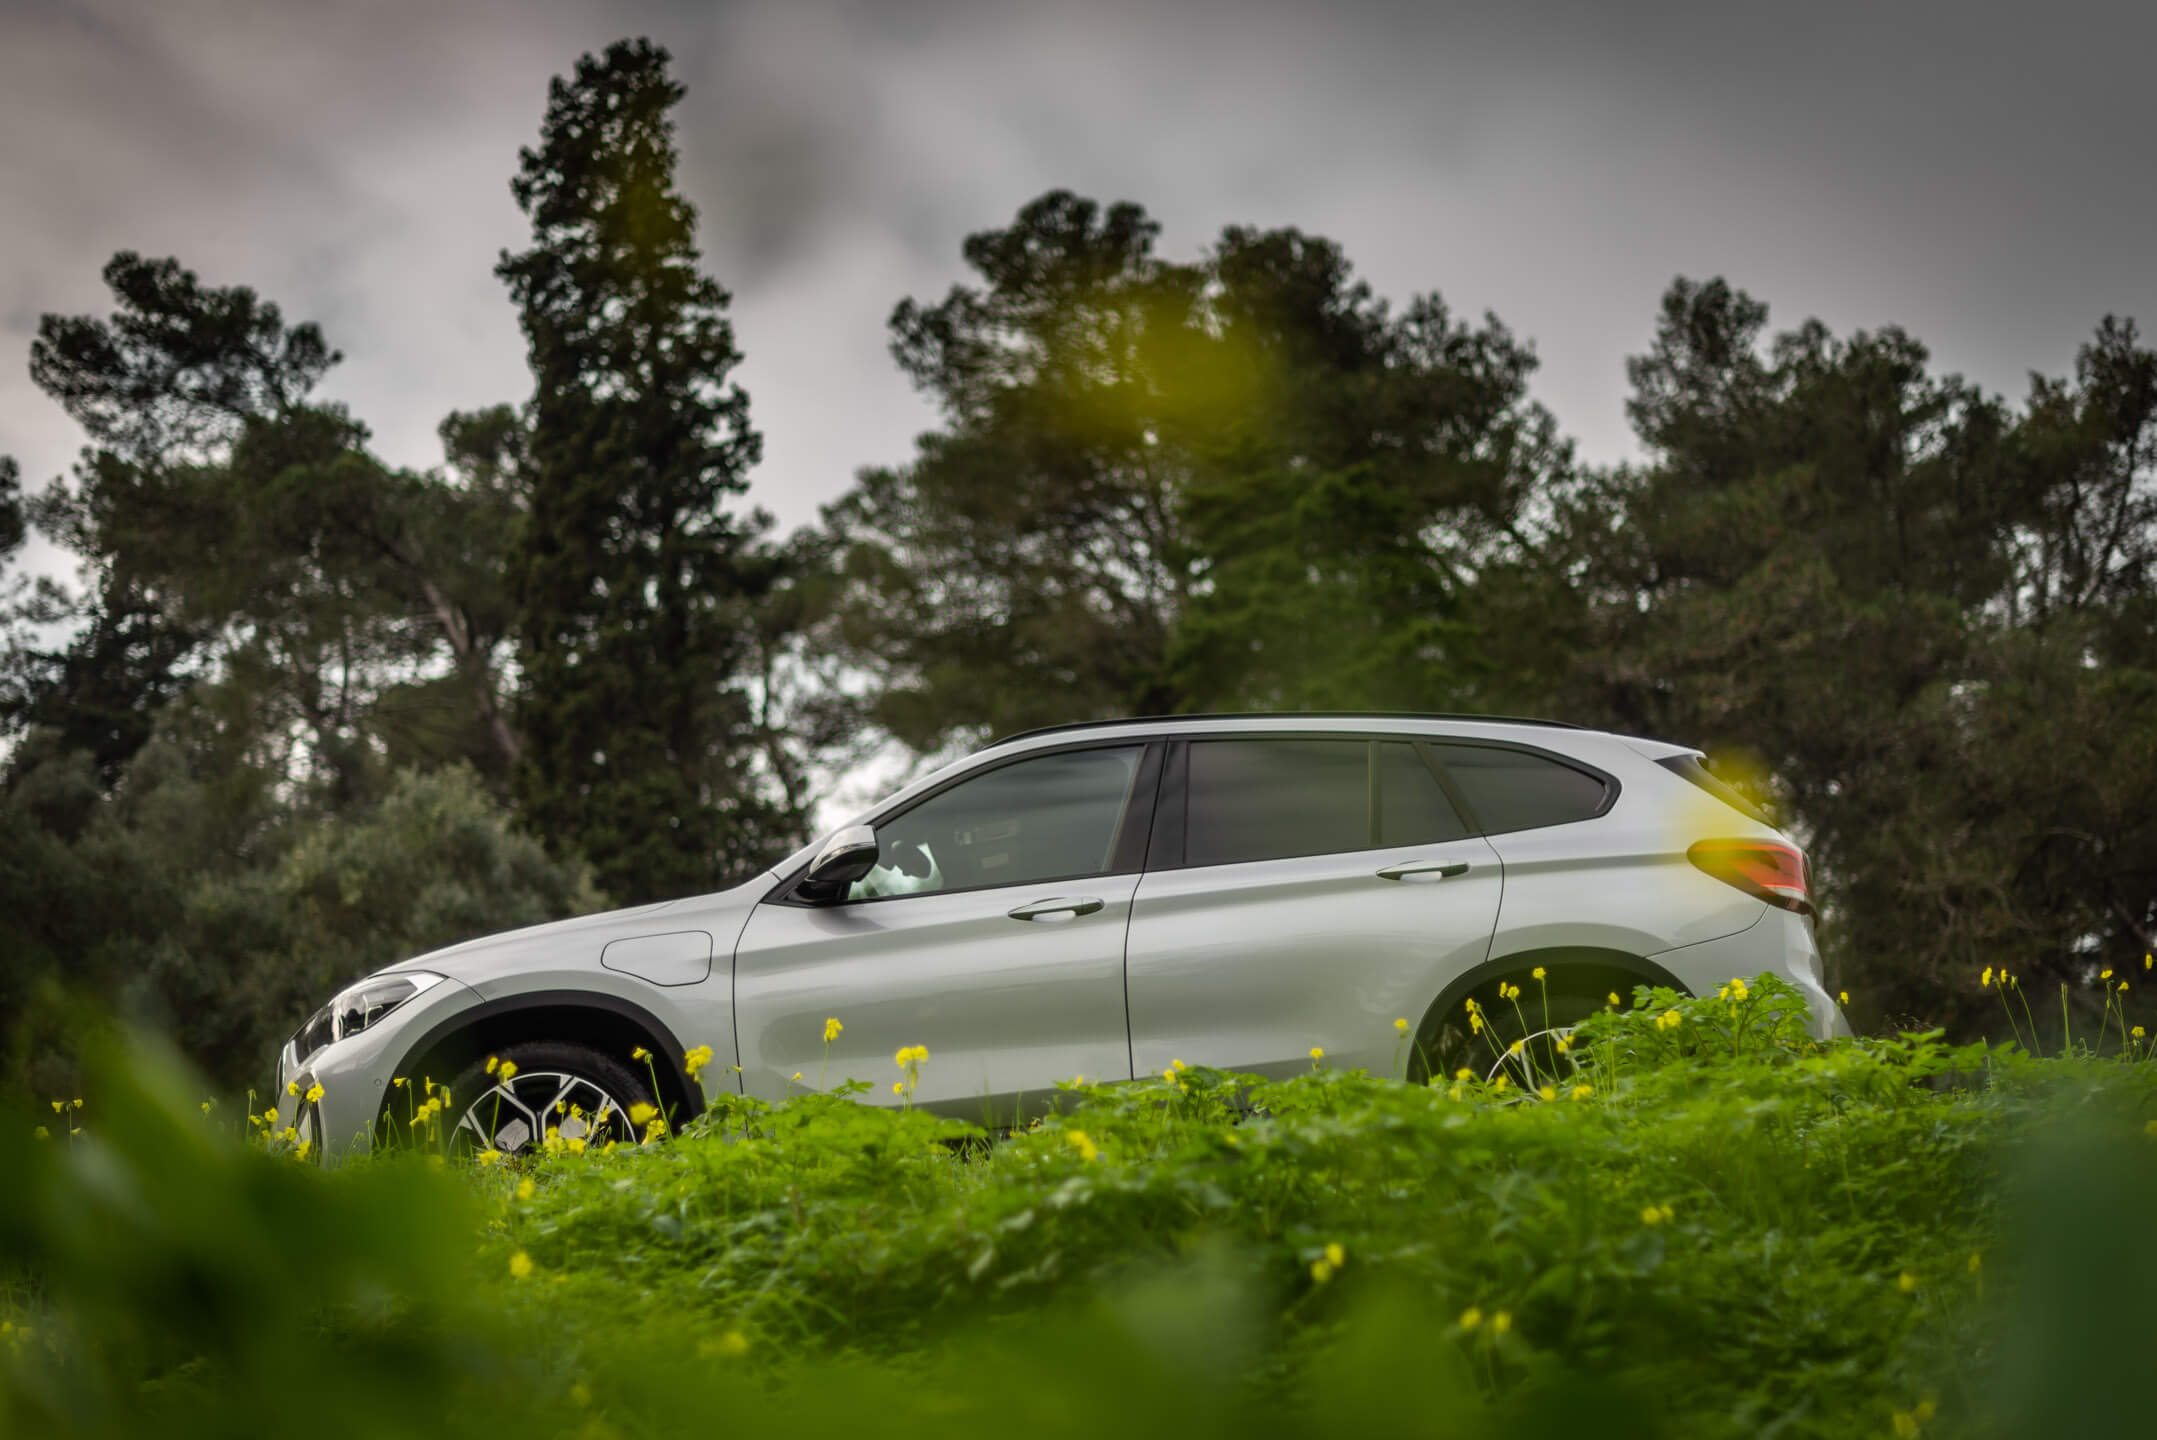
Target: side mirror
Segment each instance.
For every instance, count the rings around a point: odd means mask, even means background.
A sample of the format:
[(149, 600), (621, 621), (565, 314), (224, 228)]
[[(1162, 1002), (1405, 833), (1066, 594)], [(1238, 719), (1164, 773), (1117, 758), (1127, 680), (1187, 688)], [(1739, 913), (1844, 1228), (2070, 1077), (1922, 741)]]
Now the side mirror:
[(879, 843), (872, 827), (857, 824), (835, 832), (820, 847), (796, 889), (800, 899), (814, 903), (832, 903), (843, 897), (848, 887), (868, 874), (879, 859)]

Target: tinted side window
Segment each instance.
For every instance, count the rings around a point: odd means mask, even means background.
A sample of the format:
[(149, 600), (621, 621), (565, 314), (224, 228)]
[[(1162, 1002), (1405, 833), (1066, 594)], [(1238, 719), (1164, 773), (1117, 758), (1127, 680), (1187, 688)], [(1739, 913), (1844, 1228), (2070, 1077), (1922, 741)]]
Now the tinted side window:
[(1226, 740), (1193, 742), (1189, 747), (1186, 864), (1202, 866), (1364, 849), (1369, 843), (1367, 746), (1363, 741)]
[(1494, 834), (1590, 819), (1602, 810), (1608, 788), (1602, 779), (1545, 757), (1519, 751), (1468, 745), (1438, 744), (1433, 749), (1486, 832)]
[(1143, 745), (1063, 752), (1012, 763), (951, 787), (877, 827), (880, 864), (848, 891), (850, 900), (1075, 878), (1104, 873), (1109, 866)]
[(1409, 743), (1384, 742), (1378, 745), (1378, 832), (1380, 843), (1388, 846), (1425, 844), (1460, 839), (1468, 834), (1467, 827), (1433, 775)]
[(1255, 739), (1192, 742), (1189, 747), (1185, 862), (1204, 866), (1342, 852), (1461, 838), (1467, 829), (1411, 746), (1400, 741)]

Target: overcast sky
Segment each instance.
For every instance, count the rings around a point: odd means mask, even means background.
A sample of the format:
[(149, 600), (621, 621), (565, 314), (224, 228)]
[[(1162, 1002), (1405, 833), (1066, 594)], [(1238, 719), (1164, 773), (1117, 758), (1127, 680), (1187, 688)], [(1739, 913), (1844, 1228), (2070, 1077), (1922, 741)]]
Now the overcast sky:
[(707, 268), (732, 291), (742, 380), (767, 443), (751, 495), (790, 525), (811, 519), (862, 464), (899, 460), (932, 417), (886, 355), (884, 321), (900, 297), (937, 295), (960, 276), (959, 242), (1050, 187), (1142, 203), (1164, 225), (1163, 252), (1187, 257), (1227, 224), (1292, 225), (1336, 239), (1381, 295), (1439, 291), (1462, 313), (1492, 310), (1539, 349), (1538, 392), (1592, 460), (1628, 455), (1623, 360), (1646, 344), (1659, 295), (1674, 275), (1724, 275), (1770, 303), (1778, 327), (1816, 314), (1838, 330), (1899, 322), (1931, 346), (1938, 364), (2019, 398), (2031, 368), (2058, 373), (2107, 311), (2157, 324), (2157, 176), (2150, 158), (2157, 7), (2124, 3), (2023, 5), (1494, 3), (1472, 5), (1288, 4), (642, 3), (0, 0), (0, 445), (36, 484), (67, 468), (81, 437), (27, 381), (27, 347), (41, 312), (104, 310), (99, 267), (118, 248), (177, 257), (213, 284), (246, 283), (323, 327), (347, 357), (324, 387), (370, 425), (387, 459), (429, 466), (444, 412), (526, 395), (521, 341), (492, 263), (526, 235), (507, 188), (519, 145), (535, 139), (548, 77), (619, 35), (647, 33), (671, 48), (690, 95), (679, 111), (683, 188), (698, 207)]

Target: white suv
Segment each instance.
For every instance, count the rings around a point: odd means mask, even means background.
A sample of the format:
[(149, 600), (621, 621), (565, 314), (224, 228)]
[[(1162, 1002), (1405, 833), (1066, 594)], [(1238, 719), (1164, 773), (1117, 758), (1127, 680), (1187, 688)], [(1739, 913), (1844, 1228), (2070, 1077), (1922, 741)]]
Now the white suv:
[(770, 1100), (855, 1077), (880, 1081), (866, 1099), (893, 1104), (894, 1052), (925, 1046), (911, 1102), (1002, 1125), (1073, 1077), (1122, 1080), (1185, 1064), (1276, 1076), (1323, 1064), (1439, 1074), (1471, 1059), (1465, 1002), (1479, 1000), (1505, 1042), (1522, 1034), (1499, 985), (1528, 984), (1532, 1029), (1563, 1026), (1642, 982), (1703, 994), (1730, 978), (1775, 972), (1807, 995), (1817, 1034), (1848, 1033), (1823, 984), (1802, 852), (1685, 747), (1544, 722), (1443, 716), (1297, 714), (1185, 717), (1073, 725), (1009, 738), (911, 785), (827, 838), (733, 889), (489, 936), (398, 964), (348, 988), (293, 1035), (280, 1061), (283, 1120), (334, 1149), (366, 1146), (405, 1116), (428, 1079), (449, 1086), (452, 1132), (471, 1144), (515, 1151), (555, 1129), (566, 1139), (629, 1132), (621, 1113), (645, 1103), (677, 1115), (702, 1109), (703, 1088), (739, 1089)]

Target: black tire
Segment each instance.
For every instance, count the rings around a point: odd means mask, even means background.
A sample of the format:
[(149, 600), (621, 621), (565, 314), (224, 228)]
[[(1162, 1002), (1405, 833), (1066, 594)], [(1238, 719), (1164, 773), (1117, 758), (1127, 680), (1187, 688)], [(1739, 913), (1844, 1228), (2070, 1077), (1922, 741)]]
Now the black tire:
[[(627, 1114), (635, 1105), (656, 1105), (650, 1075), (638, 1073), (630, 1063), (575, 1041), (521, 1041), (471, 1063), (452, 1083), (448, 1142), (452, 1152), (491, 1148), (513, 1155), (535, 1148), (551, 1129), (565, 1140), (579, 1140), (590, 1146), (608, 1142), (639, 1143), (643, 1134)], [(499, 1079), (502, 1061), (515, 1065), (515, 1073), (506, 1084)]]
[[(1573, 1057), (1557, 1048), (1558, 1037), (1607, 1005), (1607, 996), (1553, 986), (1547, 991), (1529, 975), (1490, 981), (1470, 996), (1480, 1008), (1483, 1023), (1479, 1031), (1472, 1022), (1465, 1000), (1451, 1004), (1446, 1013), (1430, 1016), (1419, 1036), (1409, 1070), (1410, 1080), (1423, 1083), (1467, 1069), (1480, 1079), (1506, 1073), (1514, 1085), (1565, 1079), (1575, 1068)], [(1500, 985), (1517, 985), (1522, 993), (1515, 1000), (1502, 997)], [(1510, 1047), (1521, 1041), (1523, 1050), (1516, 1054)]]

